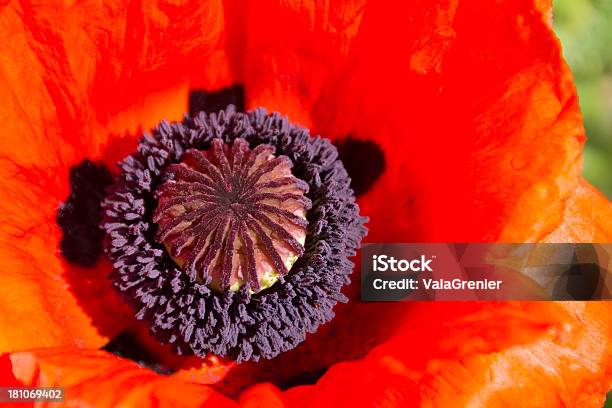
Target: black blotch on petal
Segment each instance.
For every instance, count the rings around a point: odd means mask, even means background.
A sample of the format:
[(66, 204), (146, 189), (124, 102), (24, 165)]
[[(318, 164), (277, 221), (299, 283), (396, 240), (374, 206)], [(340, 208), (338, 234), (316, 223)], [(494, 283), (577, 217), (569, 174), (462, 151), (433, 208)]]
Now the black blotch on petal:
[(164, 366), (156, 360), (155, 356), (149, 353), (138, 340), (136, 336), (129, 331), (124, 331), (118, 335), (105, 345), (102, 349), (111, 353), (119, 357), (131, 360), (143, 367), (148, 368), (160, 374), (170, 375), (174, 371)]
[(234, 105), (236, 111), (243, 112), (245, 103), (244, 100), (244, 89), (242, 85), (237, 84), (232, 86), (220, 89), (220, 90), (211, 92), (203, 90), (191, 90), (189, 97), (189, 108), (190, 116), (195, 116), (198, 112), (203, 111), (207, 113), (217, 112), (224, 109), (230, 105)]
[(312, 385), (316, 384), (319, 379), (328, 371), (328, 367), (325, 367), (312, 371), (301, 373), (285, 381), (277, 382), (276, 385), (282, 390), (286, 390), (293, 387), (297, 386), (306, 385)]
[(102, 253), (102, 241), (105, 233), (99, 226), (102, 218), (101, 203), (105, 195), (105, 190), (112, 182), (112, 175), (104, 165), (86, 159), (71, 168), (69, 178), (70, 194), (66, 201), (59, 207), (56, 220), (63, 234), (60, 244), (60, 250), (65, 259), (71, 263), (84, 267), (91, 267), (96, 263)]
[(378, 144), (373, 141), (356, 139), (351, 135), (336, 143), (339, 153), (339, 157), (342, 161), (351, 179), (351, 186), (357, 196), (361, 195), (367, 192), (381, 175), (384, 173), (386, 166), (385, 156), (383, 151)]

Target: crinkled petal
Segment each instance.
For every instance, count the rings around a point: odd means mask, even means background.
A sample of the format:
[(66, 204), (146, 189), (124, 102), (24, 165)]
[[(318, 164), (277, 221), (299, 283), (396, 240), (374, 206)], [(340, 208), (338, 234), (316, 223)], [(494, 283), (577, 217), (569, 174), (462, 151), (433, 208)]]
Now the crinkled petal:
[[(363, 212), (371, 217), (369, 240), (393, 242), (410, 241), (516, 241), (538, 240), (563, 223), (563, 208), (580, 184), (581, 152), (585, 137), (571, 74), (562, 57), (559, 44), (543, 11), (547, 10), (545, 4), (526, 0), (484, 3), (476, 0), (401, 1), (393, 6), (377, 2), (368, 3), (358, 32), (345, 63), (338, 66), (326, 82), (312, 120), (318, 132), (338, 138), (349, 136), (378, 143), (385, 156), (385, 172), (361, 202)], [(611, 205), (602, 203), (598, 208), (604, 210)]]
[(609, 357), (612, 352), (612, 343), (608, 334), (612, 331), (611, 306), (604, 302), (570, 302), (566, 303), (521, 303), (490, 304), (482, 303), (477, 305), (453, 304), (455, 310), (448, 318), (445, 313), (451, 309), (427, 306), (430, 311), (438, 310), (439, 314), (431, 314), (423, 320), (423, 314), (405, 325), (395, 338), (376, 348), (363, 360), (335, 365), (316, 385), (288, 391), (286, 397), (291, 402), (290, 406), (328, 406), (339, 407), (362, 406), (460, 406), (493, 407), (515, 406), (519, 400), (522, 407), (554, 407), (561, 406), (602, 407), (607, 392), (612, 386), (612, 364)]
[(119, 406), (158, 407), (198, 407), (203, 406), (220, 407), (237, 407), (235, 403), (207, 386), (185, 382), (169, 376), (163, 376), (106, 352), (97, 350), (61, 349), (46, 349), (9, 354), (10, 371), (2, 374), (12, 375), (21, 386), (40, 387), (65, 387), (65, 401), (72, 406), (115, 407)]
[[(308, 1), (228, 9), (227, 49), (217, 49), (215, 30), (202, 23), (202, 15), (220, 24), (211, 4), (157, 5), (134, 3), (98, 9), (90, 3), (56, 7), (57, 16), (11, 4), (0, 10), (2, 27), (15, 40), (1, 43), (0, 85), (9, 102), (0, 112), (13, 138), (4, 146), (23, 146), (11, 157), (1, 178), (22, 181), (8, 187), (28, 199), (11, 206), (2, 225), (10, 225), (1, 246), (19, 254), (8, 242), (27, 235), (43, 220), (51, 219), (53, 205), (40, 204), (44, 216), (33, 220), (25, 216), (44, 189), (28, 190), (31, 178), (41, 178), (41, 185), (63, 185), (69, 165), (84, 154), (114, 160), (130, 150), (106, 139), (110, 129), (118, 134), (160, 121), (159, 114), (169, 109), (168, 119), (183, 109), (189, 83), (211, 84), (193, 78), (200, 62), (220, 61), (220, 73), (209, 67), (211, 83), (226, 84), (233, 75), (247, 84), (248, 107), (262, 104), (335, 139), (349, 135), (378, 143), (385, 153), (386, 171), (361, 202), (370, 219), (371, 240), (462, 240), (585, 240), (609, 236), (609, 203), (580, 180), (580, 154), (584, 135), (572, 80), (550, 28), (549, 1), (482, 2), (478, 1), (422, 0), (391, 5), (371, 2), (362, 13), (362, 3), (342, 3), (337, 13)], [(333, 366), (316, 385), (297, 387), (282, 393), (272, 385), (258, 385), (243, 393), (241, 404), (309, 406), (338, 406), (420, 402), (426, 404), (495, 406), (520, 400), (537, 405), (600, 406), (610, 385), (610, 307), (603, 303), (514, 305), (401, 304), (364, 306), (354, 302), (340, 311), (334, 344), (367, 343), (351, 357), (359, 356), (373, 344), (381, 344), (366, 358)], [(26, 385), (58, 378), (58, 383), (75, 384), (74, 395), (86, 402), (109, 396), (99, 393), (100, 380), (139, 390), (127, 396), (161, 403), (174, 395), (190, 395), (192, 385), (161, 377), (102, 352), (74, 351), (52, 363), (54, 350), (11, 354), (11, 375)], [(333, 362), (345, 356), (328, 356), (340, 348), (322, 338), (307, 359)], [(153, 395), (147, 381), (168, 381), (175, 390)], [(53, 303), (60, 315), (87, 319), (69, 306)], [(40, 284), (27, 285), (16, 275), (18, 291), (37, 293)], [(86, 344), (81, 329), (67, 325), (66, 339), (73, 337)], [(36, 244), (48, 251), (51, 234), (44, 228)], [(212, 397), (208, 388), (197, 388), (195, 403)], [(91, 372), (104, 373), (81, 386), (76, 374), (92, 376)], [(59, 342), (52, 334), (66, 329), (49, 325), (48, 345)], [(53, 317), (48, 306), (31, 308), (43, 318)], [(24, 339), (35, 338), (33, 329), (20, 325)], [(66, 185), (53, 195), (56, 203), (67, 195)], [(268, 16), (289, 17), (276, 24), (266, 24)], [(79, 353), (93, 355), (94, 364), (76, 358)], [(4, 332), (10, 347), (20, 339)], [(46, 50), (44, 38), (58, 39)], [(13, 229), (11, 221), (28, 218)], [(37, 270), (28, 263), (19, 271)], [(53, 174), (50, 182), (38, 175)], [(68, 290), (53, 288), (53, 294)]]
[[(257, 384), (240, 393), (240, 406), (316, 407), (385, 406), (474, 406), (499, 407), (512, 405), (519, 400), (524, 407), (557, 406), (601, 407), (612, 382), (611, 341), (608, 335), (612, 329), (611, 306), (604, 302), (526, 303), (515, 302), (497, 303), (452, 303), (452, 309), (440, 304), (416, 303), (413, 316), (402, 320), (394, 336), (374, 349), (363, 359), (334, 365), (315, 385), (301, 386), (282, 391), (270, 384)], [(162, 376), (103, 351), (58, 349), (46, 349), (0, 356), (0, 366), (3, 378), (11, 379), (13, 385), (65, 387), (68, 402), (101, 406), (133, 405), (188, 406), (234, 406), (232, 402), (208, 387), (187, 382), (176, 376)]]
[(542, 239), (546, 242), (592, 242), (607, 243), (612, 242), (612, 208), (607, 198), (588, 183), (582, 180), (575, 191), (563, 204), (561, 223), (557, 224), (555, 229)]
[(352, 40), (357, 33), (365, 5), (365, 0), (346, 0), (331, 2), (324, 0), (305, 1), (295, 0), (280, 2), (272, 0), (253, 0), (244, 3), (238, 2), (228, 8), (228, 29), (232, 38), (231, 47), (241, 51), (233, 56), (236, 75), (245, 84), (248, 110), (260, 106), (288, 115), (291, 120), (307, 127), (311, 126), (311, 111), (331, 70), (346, 57)]
[[(187, 107), (190, 80), (202, 74), (203, 66), (218, 46), (223, 28), (223, 13), (219, 1), (194, 2), (178, 5), (171, 2), (134, 2), (120, 1), (109, 5), (94, 2), (60, 3), (50, 5), (12, 2), (0, 8), (0, 30), (3, 40), (0, 45), (0, 92), (4, 96), (0, 112), (4, 132), (0, 151), (0, 189), (3, 193), (0, 209), (0, 249), (3, 274), (0, 278), (0, 351), (22, 350), (35, 347), (68, 345), (83, 347), (98, 347), (124, 325), (119, 304), (106, 277), (110, 265), (103, 263), (93, 270), (80, 270), (64, 263), (58, 252), (60, 233), (54, 223), (58, 204), (68, 196), (68, 170), (85, 157), (104, 161), (111, 166), (134, 148), (138, 129), (146, 129), (163, 119), (180, 119)], [(227, 77), (219, 71), (217, 78)]]
[[(576, 241), (602, 240), (611, 230), (609, 225), (610, 203), (595, 192), (579, 178), (584, 131), (571, 75), (562, 58), (557, 40), (551, 30), (545, 1), (535, 6), (529, 1), (483, 3), (475, 1), (421, 1), (398, 4), (390, 14), (388, 5), (368, 3), (361, 26), (347, 60), (332, 72), (317, 104), (313, 120), (316, 131), (335, 138), (351, 137), (377, 142), (385, 154), (386, 170), (360, 202), (363, 212), (371, 217), (369, 241), (537, 241), (562, 228), (567, 232), (549, 240)], [(410, 315), (420, 313), (432, 320), (458, 311), (470, 315), (455, 304), (438, 305), (437, 314), (405, 304), (363, 306), (353, 302), (346, 307), (346, 320), (334, 330), (346, 332), (357, 322), (375, 321), (367, 337), (380, 339), (396, 331), (395, 325), (410, 320)], [(409, 382), (386, 388), (383, 373), (367, 375), (361, 384), (350, 373), (367, 373), (370, 367), (349, 365), (344, 369), (335, 367), (312, 389), (315, 394), (327, 376), (338, 370), (314, 405), (324, 403), (337, 383), (351, 384), (351, 389), (361, 389), (376, 376), (381, 388), (369, 387), (369, 394), (359, 393), (347, 401), (392, 402), (394, 392), (419, 395)], [(537, 352), (564, 352), (575, 359), (575, 364), (589, 367), (580, 373), (582, 382), (592, 381), (601, 385), (590, 397), (600, 401), (605, 390), (601, 383), (610, 376), (605, 357), (610, 355), (610, 348), (593, 360), (583, 351), (573, 356), (571, 348), (541, 341)], [(553, 380), (544, 399), (560, 393), (562, 399), (580, 401)], [(526, 366), (531, 344), (519, 344), (516, 349), (526, 351), (516, 367)], [(517, 336), (535, 334), (519, 324)], [(563, 365), (557, 361), (545, 360), (558, 373)], [(484, 360), (479, 368), (484, 374), (493, 369)], [(527, 387), (538, 384), (537, 375), (532, 373)], [(502, 310), (492, 309), (492, 319), (501, 319)], [(426, 327), (412, 336), (428, 338)], [(407, 349), (414, 340), (404, 337), (402, 345)], [(350, 393), (334, 389), (340, 400)], [(303, 388), (299, 394), (302, 400), (307, 391)], [(481, 388), (473, 388), (473, 399)], [(350, 404), (334, 399), (340, 406)], [(599, 311), (609, 313), (602, 304)], [(595, 331), (602, 328), (594, 321)], [(533, 309), (535, 315), (545, 312)]]

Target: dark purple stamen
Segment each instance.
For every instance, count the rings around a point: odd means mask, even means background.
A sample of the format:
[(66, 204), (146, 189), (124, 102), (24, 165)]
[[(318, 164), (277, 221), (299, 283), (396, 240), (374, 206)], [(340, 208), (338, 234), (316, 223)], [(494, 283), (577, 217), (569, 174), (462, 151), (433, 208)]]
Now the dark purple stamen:
[[(355, 254), (366, 231), (348, 176), (334, 146), (326, 139), (310, 136), (307, 130), (292, 124), (280, 115), (258, 110), (242, 114), (230, 108), (217, 114), (199, 114), (180, 123), (161, 122), (151, 134), (143, 137), (136, 151), (120, 163), (121, 170), (104, 202), (105, 251), (114, 265), (113, 284), (133, 308), (136, 317), (147, 322), (156, 338), (163, 343), (170, 343), (178, 353), (204, 356), (210, 353), (239, 361), (269, 359), (295, 347), (320, 326), (333, 318), (335, 303), (348, 301), (341, 290), (350, 280), (353, 264), (349, 258)], [(260, 264), (285, 276), (266, 290), (258, 290)], [(246, 284), (238, 290), (218, 291), (213, 281), (216, 277), (219, 286), (231, 287), (237, 265)], [(297, 253), (302, 244), (303, 254), (286, 274), (286, 256)], [(272, 174), (290, 163), (294, 165), (289, 173), (271, 175), (264, 170), (271, 168)], [(294, 210), (308, 202), (300, 194), (312, 201), (312, 208), (302, 213)], [(257, 154), (270, 155), (265, 163), (256, 160)], [(247, 143), (238, 142), (235, 152), (228, 151), (239, 138)], [(296, 231), (306, 232), (300, 241)], [(229, 283), (227, 279), (230, 265), (232, 270)]]

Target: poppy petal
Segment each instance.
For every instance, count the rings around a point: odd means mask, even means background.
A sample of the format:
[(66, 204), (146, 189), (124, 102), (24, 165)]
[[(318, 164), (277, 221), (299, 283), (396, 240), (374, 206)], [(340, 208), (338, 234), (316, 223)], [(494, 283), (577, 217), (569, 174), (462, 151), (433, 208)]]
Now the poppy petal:
[[(610, 354), (612, 350), (609, 334), (612, 329), (611, 306), (603, 302), (569, 302), (565, 303), (481, 304), (473, 312), (460, 313), (447, 319), (444, 314), (429, 315), (430, 319), (414, 322), (395, 338), (375, 349), (363, 360), (335, 365), (315, 386), (287, 393), (287, 398), (307, 399), (312, 406), (477, 406), (498, 407), (515, 405), (518, 400), (524, 407), (557, 406), (602, 407), (606, 393), (612, 385)], [(511, 317), (510, 327), (500, 323), (500, 317)], [(309, 390), (314, 395), (304, 396)], [(525, 336), (524, 330), (531, 334)]]
[(241, 407), (246, 408), (282, 408), (287, 406), (285, 401), (282, 397), (282, 392), (272, 384), (262, 383), (245, 390), (241, 395), (240, 402)]
[[(562, 205), (576, 190), (580, 182), (581, 152), (585, 137), (572, 76), (562, 57), (558, 41), (540, 10), (532, 1), (493, 2), (437, 0), (432, 1), (398, 2), (392, 13), (388, 4), (368, 2), (359, 32), (353, 41), (348, 58), (329, 75), (313, 115), (314, 128), (321, 134), (338, 138), (348, 135), (377, 143), (384, 153), (386, 166), (383, 174), (360, 202), (363, 212), (371, 218), (369, 241), (454, 241), (469, 242), (507, 240), (519, 242), (541, 238), (562, 221)], [(366, 161), (362, 171), (369, 171)]]
[[(220, 1), (194, 2), (177, 6), (172, 2), (144, 3), (121, 1), (108, 5), (70, 2), (49, 6), (27, 3), (11, 3), (0, 8), (0, 31), (4, 40), (0, 45), (0, 92), (6, 96), (0, 110), (0, 119), (3, 123), (3, 142), (0, 148), (0, 186), (4, 198), (0, 204), (0, 248), (3, 271), (0, 288), (0, 351), (13, 351), (46, 346), (99, 347), (125, 325), (121, 306), (106, 277), (111, 267), (103, 261), (96, 268), (84, 270), (66, 264), (58, 255), (59, 231), (55, 224), (56, 209), (68, 195), (68, 174), (70, 167), (85, 158), (105, 161), (112, 169), (118, 159), (134, 149), (137, 130), (149, 127), (163, 119), (180, 119), (187, 108), (190, 81), (201, 75), (201, 67), (218, 45), (223, 28), (223, 14)], [(218, 72), (216, 78), (227, 78), (226, 72)]]
[(106, 352), (98, 350), (60, 349), (46, 349), (10, 354), (11, 371), (5, 374), (14, 376), (22, 386), (41, 387), (63, 387), (65, 391), (65, 399), (69, 404), (102, 407), (130, 406), (147, 407), (197, 407), (206, 404), (217, 407), (236, 407), (235, 403), (207, 386), (193, 384), (176, 379), (171, 376), (163, 376)]
[(277, 111), (288, 116), (292, 121), (307, 127), (311, 125), (310, 112), (332, 67), (345, 58), (352, 40), (359, 27), (366, 0), (346, 0), (334, 2), (293, 0), (284, 2), (255, 0), (249, 2), (246, 6), (239, 2), (228, 10), (229, 21), (228, 30), (233, 36), (231, 43), (233, 50), (240, 50), (234, 57), (237, 77), (243, 81), (246, 89), (247, 110), (262, 106), (269, 111)]
[[(373, 242), (434, 241), (470, 242), (503, 240), (519, 242), (541, 239), (563, 221), (561, 205), (573, 195), (579, 182), (581, 148), (584, 141), (584, 131), (570, 72), (562, 59), (557, 41), (545, 16), (529, 1), (483, 3), (476, 1), (419, 1), (397, 3), (390, 14), (388, 4), (368, 3), (359, 32), (353, 41), (347, 61), (335, 68), (326, 82), (313, 116), (314, 124), (319, 133), (339, 139), (349, 135), (367, 143), (378, 144), (384, 153), (384, 172), (359, 201), (363, 213), (370, 216), (368, 239)], [(337, 317), (327, 328), (333, 333), (368, 333), (367, 338), (351, 344), (352, 335), (327, 337), (315, 335), (304, 344), (314, 357), (284, 356), (278, 357), (290, 362), (282, 368), (308, 367), (314, 372), (344, 358), (356, 358), (373, 344), (378, 344), (392, 336), (400, 323), (419, 313), (432, 319), (451, 314), (458, 309), (456, 303), (437, 306), (437, 315), (409, 304), (364, 304), (352, 302), (336, 309)], [(370, 170), (367, 158), (360, 164), (364, 171)], [(605, 200), (596, 208), (610, 208)], [(533, 217), (529, 222), (521, 224), (522, 217)], [(545, 216), (552, 216), (546, 223), (539, 220)], [(593, 219), (605, 220), (603, 212)]]
[(583, 179), (575, 191), (564, 204), (563, 209), (563, 218), (561, 223), (557, 226), (555, 230), (543, 238), (543, 241), (552, 242), (612, 242), (612, 207), (606, 197), (586, 182)]
[[(334, 365), (315, 385), (295, 387), (283, 392), (269, 384), (259, 384), (244, 391), (239, 397), (241, 406), (333, 406), (337, 407), (381, 405), (432, 406), (461, 405), (508, 406), (526, 394), (531, 398), (522, 400), (525, 406), (601, 406), (606, 392), (612, 385), (610, 354), (612, 347), (608, 334), (612, 328), (611, 307), (603, 302), (529, 303), (490, 303), (455, 303), (452, 313), (444, 314), (445, 308), (439, 305), (421, 304), (424, 309), (405, 321), (394, 337), (372, 350), (367, 357), (356, 361)], [(133, 363), (99, 350), (45, 349), (2, 356), (3, 375), (24, 386), (64, 386), (69, 401), (104, 406), (113, 406), (138, 401), (140, 406), (177, 404), (175, 396), (179, 395), (185, 406), (197, 406), (205, 402), (222, 406), (233, 406), (231, 401), (207, 387), (184, 382), (173, 376), (160, 376)]]
[[(312, 123), (333, 138), (351, 134), (381, 144), (387, 165), (382, 181), (374, 185), (362, 203), (371, 217), (372, 239), (493, 240), (512, 235), (512, 226), (524, 222), (526, 211), (555, 209), (556, 214), (525, 233), (537, 238), (561, 228), (563, 237), (584, 236), (584, 221), (597, 220), (606, 232), (604, 212), (610, 205), (602, 198), (586, 212), (588, 198), (596, 197), (591, 188), (579, 185), (579, 156), (584, 137), (571, 78), (542, 12), (527, 1), (490, 4), (443, 1), (402, 3), (395, 17), (375, 3), (370, 4), (348, 61), (344, 61), (345, 48), (336, 46), (325, 60), (335, 75), (309, 55), (314, 45), (301, 43), (306, 51), (297, 58), (283, 48), (297, 47), (290, 39), (278, 52), (253, 51), (253, 68), (267, 85), (258, 89), (253, 74), (244, 73), (250, 103), (262, 103), (273, 109), (283, 103), (294, 120)], [(393, 339), (380, 345), (365, 359), (332, 367), (317, 384), (280, 393), (274, 386), (259, 385), (246, 391), (239, 402), (312, 403), (318, 406), (419, 401), (445, 402), (454, 406), (457, 400), (503, 404), (527, 393), (538, 395), (537, 403), (584, 405), (599, 402), (609, 385), (610, 321), (607, 305), (577, 303), (568, 305), (540, 304), (529, 313), (515, 312), (511, 305), (494, 307), (489, 315), (448, 303), (435, 308), (438, 314), (418, 313), (436, 323), (433, 327), (402, 319)], [(42, 66), (34, 50), (28, 57), (41, 66), (33, 73), (12, 71), (11, 61), (0, 60), (0, 81), (14, 98), (5, 113), (9, 121), (23, 117), (11, 132), (25, 138), (24, 150), (1, 158), (9, 164), (1, 177), (18, 180), (6, 188), (25, 197), (26, 205), (15, 204), (5, 220), (19, 220), (39, 196), (46, 196), (44, 180), (32, 192), (31, 179), (49, 169), (65, 181), (69, 165), (91, 145), (103, 156), (109, 127), (119, 132), (145, 112), (125, 114), (134, 99), (176, 88), (176, 95), (186, 94), (190, 73), (183, 67), (195, 53), (207, 54), (208, 46), (194, 40), (201, 27), (199, 19), (165, 19), (173, 5), (141, 11), (137, 2), (124, 10), (135, 17), (127, 26), (138, 27), (128, 47), (103, 46), (106, 68), (66, 82), (63, 71), (84, 62), (77, 55), (67, 67), (54, 61)], [(11, 354), (12, 376), (27, 384), (69, 384), (71, 394), (85, 403), (100, 399), (100, 380), (109, 380), (108, 389), (127, 389), (123, 396), (161, 403), (167, 398), (194, 394), (193, 401), (223, 404), (227, 401), (203, 387), (164, 378), (101, 351), (69, 351), (49, 350)], [(34, 258), (48, 249), (48, 237), (57, 238), (43, 225), (40, 236), (30, 232), (37, 223), (29, 218), (25, 224), (9, 225), (2, 248), (15, 249), (8, 241), (32, 236), (32, 246), (18, 256)], [(55, 15), (40, 19), (39, 10), (16, 10), (5, 6), (8, 31), (22, 33), (20, 15), (27, 15), (29, 26), (39, 24), (52, 35)], [(33, 92), (35, 105), (48, 108), (20, 114), (32, 89), (13, 90), (12, 83), (30, 74), (43, 95)], [(105, 30), (94, 24), (93, 34), (62, 39), (72, 45), (93, 37), (106, 44)], [(499, 316), (512, 317), (512, 336), (500, 335)], [(161, 33), (160, 48), (141, 46), (152, 32)], [(163, 34), (172, 30), (194, 41), (176, 44)], [(324, 92), (313, 120), (309, 109), (322, 88)], [(93, 117), (99, 128), (84, 136), (82, 129)], [(42, 204), (41, 225), (49, 219), (53, 206)], [(171, 49), (172, 63), (168, 64), (154, 50)], [(76, 9), (82, 21), (93, 20), (88, 9)], [(50, 326), (48, 345), (58, 341), (52, 335), (64, 329)], [(41, 281), (19, 290), (37, 294)], [(407, 348), (416, 338), (426, 351)], [(115, 62), (130, 56), (125, 72)], [(50, 193), (59, 201), (68, 193), (65, 185), (60, 193)], [(70, 306), (59, 305), (59, 314), (71, 315)], [(79, 25), (68, 18), (75, 10), (59, 14), (69, 23)], [(303, 7), (297, 16), (310, 16), (307, 2)], [(119, 96), (111, 91), (119, 84), (126, 88)], [(295, 78), (283, 79), (294, 70), (301, 73)], [(21, 289), (20, 275), (10, 284)], [(39, 308), (49, 316), (50, 304)], [(548, 370), (531, 366), (535, 360)], [(313, 85), (300, 90), (300, 81)], [(80, 105), (94, 108), (80, 113)], [(126, 51), (119, 56), (109, 48)], [(20, 316), (20, 327), (29, 316)], [(45, 266), (51, 253), (39, 263)], [(556, 155), (540, 154), (548, 149)], [(55, 151), (51, 158), (43, 150)]]

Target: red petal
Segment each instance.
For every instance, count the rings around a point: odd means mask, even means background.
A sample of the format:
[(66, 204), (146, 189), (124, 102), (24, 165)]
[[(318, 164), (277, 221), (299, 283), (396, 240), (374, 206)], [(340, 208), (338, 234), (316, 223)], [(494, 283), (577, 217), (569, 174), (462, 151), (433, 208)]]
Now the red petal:
[[(561, 206), (575, 191), (579, 183), (581, 149), (585, 136), (571, 75), (561, 56), (559, 44), (545, 19), (531, 1), (493, 2), (437, 0), (396, 3), (392, 13), (388, 4), (369, 2), (347, 62), (339, 67), (326, 82), (314, 121), (319, 133), (339, 137), (350, 134), (379, 143), (385, 153), (386, 170), (379, 181), (361, 201), (363, 212), (371, 217), (369, 241), (492, 241), (501, 239), (519, 241), (541, 237), (561, 223)], [(515, 220), (523, 220), (528, 216), (529, 222), (521, 224), (522, 234), (506, 234)]]
[(310, 112), (329, 73), (338, 62), (344, 60), (352, 39), (357, 32), (366, 0), (344, 0), (329, 3), (325, 1), (303, 1), (293, 0), (280, 3), (272, 0), (255, 0), (246, 5), (239, 3), (229, 9), (230, 22), (227, 26), (233, 37), (232, 47), (240, 52), (234, 56), (237, 75), (246, 86), (247, 109), (263, 106), (272, 111), (277, 111), (288, 115), (290, 119), (307, 127), (311, 125)]
[(12, 366), (11, 372), (23, 386), (47, 387), (65, 387), (65, 400), (70, 404), (81, 406), (111, 407), (122, 406), (155, 407), (197, 407), (207, 404), (216, 407), (236, 407), (235, 403), (206, 386), (187, 383), (171, 377), (159, 375), (132, 362), (121, 359), (107, 352), (95, 350), (61, 349), (47, 349), (38, 351), (15, 353), (10, 355)]
[[(387, 405), (392, 406), (466, 406), (472, 404), (488, 406), (508, 406), (519, 400), (524, 407), (555, 406), (602, 406), (606, 391), (612, 386), (612, 363), (609, 358), (612, 348), (609, 334), (612, 329), (611, 306), (604, 302), (529, 303), (509, 303), (416, 304), (414, 316), (404, 320), (393, 338), (376, 348), (364, 359), (335, 365), (315, 385), (294, 388), (282, 393), (273, 385), (261, 384), (250, 388), (240, 395), (240, 404), (247, 407), (268, 406), (315, 406), (330, 407)], [(229, 400), (207, 387), (183, 382), (173, 377), (161, 376), (103, 351), (47, 349), (38, 351), (15, 353), (0, 358), (3, 378), (13, 378), (13, 383), (29, 386), (64, 386), (68, 402), (101, 406), (131, 405), (146, 406), (157, 404), (165, 407), (181, 402), (181, 406), (197, 406), (205, 402), (219, 406), (233, 406)]]
[(240, 399), (240, 405), (244, 408), (282, 408), (286, 406), (286, 403), (282, 397), (282, 394), (277, 387), (271, 384), (267, 384), (263, 383), (252, 387), (242, 393)]
[(544, 241), (553, 242), (612, 242), (612, 208), (609, 202), (605, 197), (586, 182), (583, 179), (574, 192), (562, 205), (562, 212), (563, 216), (561, 224), (557, 224), (556, 229), (551, 232), (543, 238)]
[[(259, 102), (310, 125), (312, 104), (323, 89), (313, 124), (329, 136), (340, 137), (350, 133), (379, 142), (385, 151), (388, 168), (381, 181), (362, 202), (365, 212), (372, 217), (370, 240), (408, 240), (583, 239), (609, 236), (609, 203), (579, 181), (579, 154), (584, 137), (572, 82), (543, 12), (545, 2), (492, 2), (439, 0), (402, 3), (396, 7), (370, 3), (357, 39), (352, 40), (361, 15), (360, 4), (343, 3), (337, 12), (327, 13), (309, 3), (298, 2), (266, 9), (251, 4), (246, 15), (231, 9), (228, 19), (237, 28), (224, 39), (230, 47), (231, 65), (246, 82), (250, 107)], [(56, 204), (66, 196), (66, 168), (84, 154), (109, 157), (119, 156), (107, 142), (108, 128), (120, 133), (157, 122), (161, 110), (148, 108), (158, 102), (173, 115), (185, 110), (187, 86), (201, 61), (224, 60), (213, 84), (228, 81), (228, 56), (216, 46), (221, 17), (213, 3), (152, 6), (135, 3), (97, 9), (78, 4), (51, 14), (39, 9), (15, 10), (12, 5), (0, 10), (5, 41), (0, 46), (0, 87), (8, 100), (1, 110), (10, 138), (0, 150), (4, 165), (0, 177), (13, 199), (7, 200), (2, 243), (11, 271), (4, 278), (0, 315), (11, 320), (18, 293), (28, 295), (27, 314), (19, 317), (17, 334), (5, 334), (8, 347), (65, 343), (76, 338), (80, 345), (94, 345), (101, 339), (92, 333), (65, 282), (57, 279), (62, 270), (53, 252), (57, 238), (50, 225)], [(492, 405), (535, 395), (534, 405), (599, 404), (610, 385), (610, 309), (606, 304), (568, 305), (426, 305), (401, 305), (346, 308), (343, 342), (354, 342), (359, 333), (374, 331), (373, 344), (395, 335), (362, 360), (333, 367), (316, 386), (299, 387), (281, 395), (273, 386), (255, 386), (240, 401), (244, 404), (263, 402), (330, 405), (406, 402), (441, 403), (482, 402)], [(102, 352), (38, 352), (12, 354), (12, 373), (25, 384), (68, 384), (74, 397), (89, 403), (100, 397), (100, 378), (108, 379), (108, 388), (127, 392), (102, 394), (102, 399), (117, 395), (157, 402), (170, 393), (191, 396), (196, 403), (214, 397), (209, 389), (161, 377)], [(22, 322), (33, 315), (40, 317), (29, 330)], [(237, 29), (244, 22), (253, 39)], [(498, 323), (510, 322), (508, 333)], [(38, 200), (49, 194), (49, 203)], [(411, 311), (421, 320), (410, 320)], [(155, 395), (153, 387), (166, 391)], [(344, 58), (352, 43), (349, 60)]]
[[(296, 393), (289, 391), (287, 397), (307, 398), (315, 406), (347, 407), (352, 406), (482, 406), (492, 407), (515, 406), (518, 400), (523, 407), (543, 407), (570, 406), (601, 407), (612, 382), (610, 354), (612, 350), (609, 334), (612, 330), (611, 306), (604, 302), (563, 303), (501, 304), (452, 304), (439, 308), (427, 304), (428, 315), (406, 324), (397, 337), (375, 349), (364, 360), (336, 365), (314, 386)], [(459, 311), (448, 317), (444, 314), (454, 309)], [(308, 391), (312, 392), (310, 396), (303, 396)]]
[[(196, 2), (181, 5), (119, 1), (110, 5), (68, 2), (47, 7), (28, 3), (12, 3), (0, 8), (1, 43), (0, 48), (0, 92), (5, 96), (0, 111), (3, 128), (3, 142), (0, 146), (0, 191), (4, 192), (0, 205), (0, 248), (3, 273), (0, 279), (0, 351), (14, 351), (38, 347), (70, 345), (82, 347), (99, 347), (125, 325), (121, 307), (106, 277), (110, 267), (105, 263), (95, 270), (81, 270), (63, 264), (58, 254), (59, 232), (55, 225), (55, 215), (58, 204), (68, 196), (68, 169), (85, 157), (105, 160), (111, 166), (135, 147), (135, 130), (149, 127), (163, 119), (180, 119), (187, 109), (189, 82), (203, 72), (202, 64), (210, 58), (220, 39), (224, 23), (220, 1)], [(217, 78), (225, 78), (227, 67), (220, 66)]]

